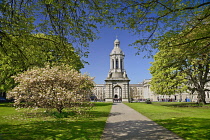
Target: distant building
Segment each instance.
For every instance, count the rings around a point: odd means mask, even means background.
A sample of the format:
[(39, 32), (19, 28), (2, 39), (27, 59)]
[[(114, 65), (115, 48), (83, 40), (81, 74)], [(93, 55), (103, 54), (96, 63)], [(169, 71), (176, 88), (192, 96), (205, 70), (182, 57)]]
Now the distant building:
[[(94, 100), (100, 101), (104, 101), (108, 102), (113, 101), (116, 99), (118, 101), (135, 102), (139, 102), (144, 101), (148, 99), (152, 101), (162, 101), (166, 102), (171, 101), (177, 101), (181, 102), (188, 101), (196, 102), (197, 100), (197, 95), (196, 93), (192, 94), (188, 93), (180, 93), (173, 95), (161, 95), (155, 94), (152, 90), (151, 92), (149, 81), (150, 83), (151, 79), (145, 79), (142, 83), (134, 84), (129, 84), (130, 80), (127, 75), (126, 71), (124, 68), (124, 59), (125, 55), (121, 49), (120, 46), (120, 42), (117, 38), (114, 42), (114, 47), (110, 54), (110, 70), (109, 70), (107, 78), (105, 80), (105, 84), (96, 84), (94, 89), (93, 90), (93, 94), (91, 95)], [(206, 91), (206, 101), (210, 103), (210, 91)]]

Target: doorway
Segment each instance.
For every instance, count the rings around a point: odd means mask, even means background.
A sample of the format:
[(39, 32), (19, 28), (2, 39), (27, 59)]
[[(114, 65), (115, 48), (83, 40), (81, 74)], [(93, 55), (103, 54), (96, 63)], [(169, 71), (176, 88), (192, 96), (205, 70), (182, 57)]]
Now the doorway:
[(122, 98), (122, 88), (119, 86), (115, 86), (113, 89), (114, 94), (113, 92), (113, 98), (118, 98), (116, 99)]

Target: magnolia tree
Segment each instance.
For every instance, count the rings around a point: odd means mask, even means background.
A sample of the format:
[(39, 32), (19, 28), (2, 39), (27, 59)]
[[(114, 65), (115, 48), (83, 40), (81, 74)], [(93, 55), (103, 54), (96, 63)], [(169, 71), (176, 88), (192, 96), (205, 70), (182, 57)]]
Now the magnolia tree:
[(63, 66), (55, 66), (53, 67), (47, 66), (44, 68), (39, 68), (37, 67), (20, 74), (15, 77), (14, 80), (20, 84), (13, 89), (13, 90), (9, 92), (9, 97), (15, 99), (14, 105), (18, 107), (39, 107), (51, 109), (55, 108), (60, 114), (64, 108), (68, 108), (81, 110), (77, 108), (81, 108), (86, 109), (90, 107), (89, 97), (88, 96), (92, 88), (94, 83), (92, 78), (87, 75), (83, 75), (77, 71), (67, 66), (61, 65)]

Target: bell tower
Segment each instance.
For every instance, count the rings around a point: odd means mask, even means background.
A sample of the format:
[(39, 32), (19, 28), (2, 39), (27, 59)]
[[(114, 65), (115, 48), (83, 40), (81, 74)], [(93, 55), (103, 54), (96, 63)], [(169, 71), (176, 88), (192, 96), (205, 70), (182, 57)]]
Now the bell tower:
[(110, 69), (107, 77), (105, 81), (106, 82), (105, 91), (105, 100), (108, 101), (113, 101), (114, 98), (122, 101), (126, 101), (128, 102), (130, 101), (129, 94), (129, 83), (130, 81), (128, 77), (124, 68), (124, 59), (125, 55), (121, 49), (120, 46), (120, 42), (117, 38), (114, 42), (114, 47), (110, 54)]

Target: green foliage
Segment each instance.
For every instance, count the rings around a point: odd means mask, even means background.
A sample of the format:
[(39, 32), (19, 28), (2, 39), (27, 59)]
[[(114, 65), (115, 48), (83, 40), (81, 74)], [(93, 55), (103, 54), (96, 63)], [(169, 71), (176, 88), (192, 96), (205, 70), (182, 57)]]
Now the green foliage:
[(71, 109), (79, 112), (82, 110), (88, 109), (91, 105), (87, 99), (89, 99), (89, 95), (93, 86), (93, 79), (87, 75), (83, 75), (77, 71), (68, 66), (60, 65), (62, 66), (55, 66), (53, 67), (47, 66), (44, 68), (40, 68), (36, 67), (21, 74), (15, 77), (15, 81), (19, 84), (13, 90), (8, 93), (8, 98), (15, 98), (15, 106), (26, 107), (33, 107), (50, 108), (55, 108), (60, 114), (64, 108), (71, 108)]
[(59, 46), (61, 43), (58, 37), (59, 36), (53, 36), (41, 34), (33, 34), (33, 35), (26, 37), (28, 38), (22, 37), (18, 37), (10, 36), (9, 41), (2, 38), (2, 42), (6, 47), (1, 48), (0, 55), (1, 59), (2, 58), (0, 61), (0, 67), (1, 87), (0, 91), (5, 92), (9, 90), (15, 86), (14, 81), (11, 77), (26, 70), (31, 67), (36, 66), (43, 67), (45, 63), (50, 63), (51, 66), (59, 64), (66, 64), (70, 65), (72, 69), (80, 70), (83, 66), (82, 62), (80, 61), (80, 57), (75, 51), (71, 44), (67, 43), (68, 42), (63, 42), (62, 46)]
[[(0, 20), (1, 24), (0, 29), (0, 57), (4, 59), (0, 64), (2, 74), (0, 86), (3, 92), (15, 86), (13, 80), (10, 76), (28, 69), (28, 67), (35, 66), (43, 66), (43, 61), (60, 62), (67, 63), (78, 70), (84, 66), (79, 59), (84, 56), (86, 57), (88, 53), (86, 48), (90, 42), (97, 38), (96, 34), (98, 31), (98, 25), (113, 25), (118, 28), (131, 30), (135, 34), (140, 35), (140, 39), (136, 40), (133, 44), (138, 50), (137, 55), (140, 51), (149, 50), (150, 53), (152, 48), (159, 48), (160, 44), (158, 39), (165, 40), (165, 44), (169, 42), (167, 37), (171, 37), (171, 34), (176, 34), (171, 42), (171, 46), (183, 46), (189, 50), (189, 53), (192, 49), (195, 53), (189, 55), (202, 54), (200, 50), (204, 52), (210, 47), (206, 43), (209, 39), (209, 27), (210, 3), (208, 0), (200, 1), (194, 0), (190, 1), (180, 0), (160, 0), (156, 1), (152, 0), (141, 1), (131, 0), (122, 1), (116, 0), (78, 0), (74, 1), (64, 0), (60, 1), (52, 0), (3, 0), (0, 4)], [(203, 46), (195, 49), (196, 43), (200, 43), (205, 42)], [(176, 78), (183, 81), (184, 74), (179, 74)], [(172, 81), (166, 76), (167, 80), (166, 85)], [(168, 89), (169, 95), (174, 89)], [(180, 81), (178, 86), (183, 87)], [(78, 45), (73, 48), (73, 43)], [(188, 45), (193, 47), (187, 48)], [(173, 84), (169, 86), (175, 86)], [(193, 31), (193, 36), (191, 36)]]
[[(181, 0), (160, 0), (156, 1), (152, 0), (141, 1), (131, 0), (122, 1), (116, 0), (97, 0), (93, 1), (89, 0), (83, 0), (71, 1), (65, 0), (61, 1), (49, 0), (30, 0), (30, 2), (26, 0), (4, 0), (0, 3), (1, 23), (1, 31), (0, 33), (3, 38), (7, 38), (10, 35), (20, 37), (26, 37), (32, 33), (43, 33), (47, 35), (58, 35), (62, 41), (63, 40), (67, 39), (69, 43), (77, 43), (83, 46), (88, 46), (88, 42), (97, 38), (95, 33), (98, 33), (98, 25), (113, 25), (117, 27), (115, 28), (129, 29), (135, 33), (140, 35), (141, 39), (135, 41), (133, 45), (140, 45), (139, 49), (143, 50), (147, 50), (149, 46), (156, 48), (158, 43), (156, 37), (161, 36), (170, 30), (180, 32), (184, 29), (193, 27), (199, 24), (201, 27), (205, 21), (209, 16), (209, 8), (210, 2), (207, 0), (201, 1), (193, 0), (189, 1)], [(199, 35), (196, 39), (202, 39)], [(80, 49), (80, 51), (84, 51), (84, 49)], [(195, 21), (195, 24), (191, 23)]]
[[(49, 0), (4, 0), (0, 2), (0, 74), (0, 92), (6, 92), (15, 86), (14, 81), (11, 77), (26, 70), (31, 67), (36, 66), (43, 67), (45, 62), (49, 62), (53, 65), (60, 63), (68, 64), (73, 68), (77, 70), (83, 69), (83, 64), (80, 59), (82, 57), (87, 57), (88, 52), (86, 48), (89, 42), (93, 41), (96, 37), (97, 28), (96, 23), (99, 22), (104, 21), (105, 18), (98, 15), (107, 15), (108, 13), (102, 11), (111, 7), (107, 5), (105, 0), (103, 1), (71, 1), (65, 0), (61, 1)], [(72, 46), (73, 43), (76, 46)]]
[(157, 102), (153, 102), (153, 104), (137, 103), (131, 103), (133, 104), (126, 103), (126, 104), (147, 117), (161, 125), (177, 134), (183, 138), (186, 139), (200, 140), (200, 139), (204, 140), (208, 140), (210, 136), (210, 104), (201, 107), (194, 103), (176, 103), (178, 102), (171, 103), (161, 102), (163, 103)]
[[(142, 51), (149, 50), (151, 51), (152, 48), (159, 48), (159, 40), (158, 42), (159, 37), (165, 36), (165, 33), (171, 31), (179, 33), (186, 29), (192, 29), (189, 32), (185, 32), (185, 36), (191, 34), (191, 31), (195, 32), (196, 32), (198, 25), (200, 29), (205, 28), (208, 23), (209, 25), (210, 6), (210, 2), (207, 0), (201, 1), (193, 0), (189, 1), (181, 0), (160, 0), (156, 1), (152, 0), (140, 1), (128, 0), (126, 1), (120, 1), (117, 3), (121, 6), (117, 8), (116, 7), (115, 11), (118, 15), (118, 21), (122, 23), (121, 28), (131, 30), (134, 34), (139, 35), (139, 39), (136, 40), (132, 45), (138, 46), (138, 50), (137, 54)], [(181, 44), (192, 42), (198, 40), (206, 40), (210, 38), (208, 34), (202, 34), (202, 30), (200, 30), (197, 35), (190, 39), (186, 40), (181, 40), (184, 42), (179, 42), (179, 38), (177, 41)]]
[[(165, 95), (163, 94), (169, 95), (179, 93), (187, 90), (187, 88), (186, 84), (187, 80), (185, 79), (186, 75), (185, 73), (179, 72), (178, 66), (179, 67), (180, 67), (178, 61), (179, 63), (180, 58), (175, 59), (175, 57), (179, 57), (182, 52), (178, 50), (174, 51), (172, 49), (174, 48), (168, 48), (166, 50), (162, 50), (155, 55), (154, 57), (155, 61), (153, 62), (151, 68), (150, 66), (150, 71), (152, 75), (152, 78), (150, 83), (151, 85), (151, 90), (153, 90), (156, 94), (160, 94)], [(180, 64), (181, 66), (183, 65), (181, 64)], [(169, 50), (170, 49), (171, 49), (171, 51)], [(174, 63), (174, 67), (173, 65)]]
[(112, 104), (108, 103), (95, 103), (94, 107), (89, 111), (86, 111), (88, 115), (84, 116), (78, 115), (72, 115), (66, 110), (61, 114), (68, 114), (68, 117), (63, 117), (57, 114), (61, 118), (47, 114), (41, 109), (36, 110), (32, 109), (23, 109), (17, 110), (13, 107), (9, 106), (0, 103), (0, 135), (0, 139), (6, 140), (13, 139), (19, 140), (28, 139), (74, 139), (78, 140), (85, 139), (92, 139), (99, 140), (103, 132)]
[(210, 26), (207, 22), (201, 28), (200, 24), (193, 29), (192, 28), (183, 30), (182, 33), (178, 33), (170, 32), (166, 33), (159, 41), (159, 51), (154, 57), (155, 61), (152, 64), (150, 70), (153, 77), (151, 83), (152, 87), (151, 88), (155, 93), (160, 94), (173, 94), (182, 92), (188, 90), (192, 93), (197, 92), (199, 96), (197, 97), (199, 98), (198, 102), (202, 102), (205, 103), (205, 91), (209, 91), (208, 86), (210, 79), (210, 55), (209, 43), (208, 39), (200, 39), (196, 40), (197, 36), (207, 36), (209, 32)]
[[(61, 1), (47, 0), (31, 0), (30, 2), (26, 0), (15, 0), (11, 1), (5, 0), (0, 3), (1, 8), (1, 12), (0, 10), (2, 20), (2, 24), (1, 28), (4, 29), (0, 32), (6, 36), (10, 35), (19, 37), (24, 36), (26, 37), (33, 32), (34, 33), (43, 33), (49, 35), (58, 35), (61, 40), (68, 38), (71, 43), (77, 42), (77, 43), (85, 45), (88, 41), (92, 41), (96, 38), (94, 32), (96, 31), (95, 20), (103, 19), (98, 16), (101, 9), (101, 4), (104, 4), (103, 1), (99, 3), (98, 0), (94, 3), (90, 1), (69, 1), (65, 0)], [(95, 17), (97, 19), (91, 19), (91, 17)], [(98, 12), (95, 11), (98, 10)]]

